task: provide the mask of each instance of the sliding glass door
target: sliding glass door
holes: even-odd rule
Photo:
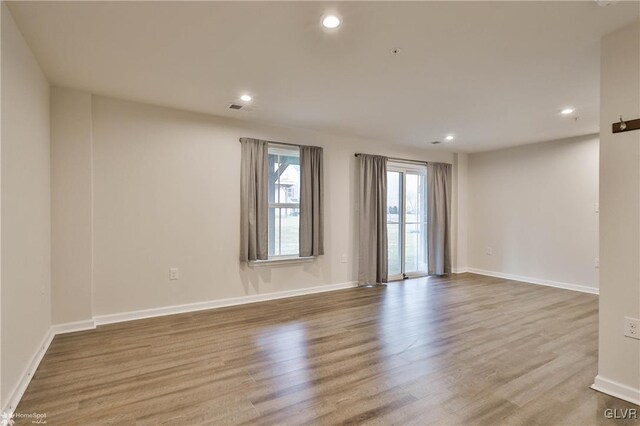
[[[426,167],[400,163],[389,163],[388,167],[387,182],[388,186],[387,201],[388,262],[389,280],[395,280],[427,274],[427,219],[426,208],[427,204],[426,191]]]

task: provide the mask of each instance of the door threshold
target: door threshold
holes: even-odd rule
[[[409,279],[421,278],[430,276],[426,273],[423,274],[416,274],[408,275],[404,277],[394,277],[389,279],[388,282],[400,282]]]

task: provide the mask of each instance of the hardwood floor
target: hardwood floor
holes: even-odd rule
[[[56,336],[16,411],[23,413],[45,413],[48,425],[97,424],[319,424],[550,425],[631,424],[622,420],[606,420],[605,409],[640,408],[589,389],[597,370],[597,296],[469,274],[461,274],[446,278],[416,279],[377,288],[359,288],[194,313],[102,326],[95,330]],[[31,420],[20,419],[17,423],[31,424]]]

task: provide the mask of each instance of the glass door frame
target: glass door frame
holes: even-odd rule
[[[398,234],[398,249],[400,252],[400,273],[395,275],[388,275],[388,281],[398,281],[404,279],[404,271],[405,253],[404,244],[405,240],[404,231],[405,233],[404,217],[405,199],[404,201],[405,189],[405,177],[406,169],[397,163],[392,163],[390,160],[387,164],[387,172],[399,173],[398,215],[398,222],[392,222],[393,225],[399,225]],[[387,215],[387,225],[390,223]],[[388,261],[392,258],[388,255]]]
[[[399,238],[400,260],[401,264],[400,270],[400,274],[392,275],[388,277],[388,281],[397,281],[410,278],[415,278],[428,275],[427,268],[423,271],[418,271],[406,273],[406,248],[405,244],[407,219],[406,214],[406,202],[407,174],[415,174],[425,176],[425,186],[427,173],[425,165],[395,161],[389,161],[387,165],[387,172],[400,173],[399,210]],[[428,268],[428,266],[425,261],[425,267]],[[427,196],[425,188],[425,197]],[[387,219],[387,224],[390,222]],[[425,233],[425,239],[427,238]]]

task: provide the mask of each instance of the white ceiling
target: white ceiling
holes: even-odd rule
[[[303,2],[9,2],[10,10],[52,84],[89,90],[95,93],[265,123],[313,129],[383,140],[392,143],[432,147],[429,143],[453,132],[457,139],[437,148],[471,152],[597,132],[599,108],[599,45],[600,37],[640,17],[640,2],[624,2],[601,8],[593,1],[576,2],[351,2],[347,3]],[[254,111],[232,111],[225,108],[243,92],[250,92],[255,98]],[[321,15],[333,10],[344,19],[340,29],[329,32],[320,27]],[[576,107],[578,120],[558,115],[560,109],[568,105]],[[389,50],[401,46],[401,54],[393,57]]]

